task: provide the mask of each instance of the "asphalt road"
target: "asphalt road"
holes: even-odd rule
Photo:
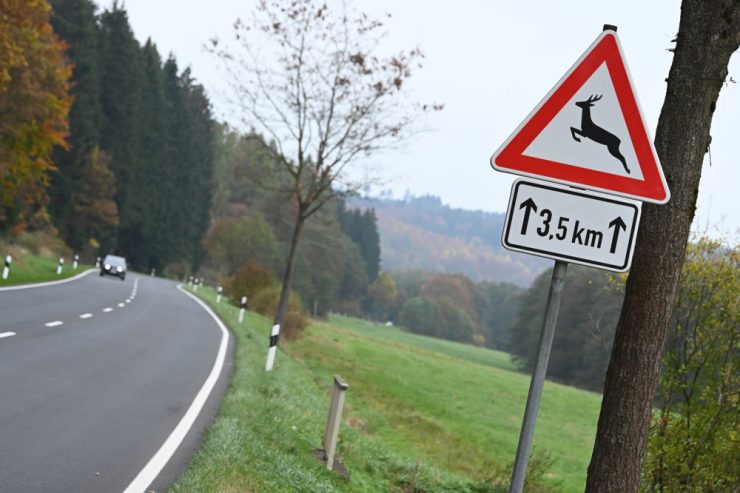
[[[161,491],[180,473],[199,442],[203,429],[213,418],[226,386],[230,367],[229,337],[207,311],[170,281],[130,273],[124,282],[114,277],[100,277],[95,273],[61,285],[0,292],[0,492],[86,492]],[[194,425],[174,447],[174,456],[157,456],[147,470],[155,479],[131,484],[160,449],[173,447],[172,439],[163,447],[169,437],[183,431],[182,423],[197,415]],[[207,396],[203,409],[191,409],[196,395]],[[208,381],[216,384],[212,392],[208,387]],[[215,363],[226,360],[221,368]],[[166,464],[163,470],[156,463]]]

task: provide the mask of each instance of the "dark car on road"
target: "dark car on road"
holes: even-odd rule
[[[125,258],[108,254],[104,259],[101,265],[100,277],[106,274],[118,276],[122,280],[124,280],[127,272],[127,267]]]

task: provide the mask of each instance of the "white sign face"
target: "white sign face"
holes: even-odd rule
[[[572,166],[639,180],[644,179],[620,106],[619,101],[610,77],[606,62],[603,62],[593,74],[568,101],[536,138],[524,150],[523,155],[567,164]],[[613,139],[612,147],[608,147],[593,138]],[[587,129],[602,134],[598,136],[591,136]]]
[[[503,246],[507,249],[574,263],[620,272],[629,271],[641,210],[638,202],[561,186],[522,180],[518,180],[513,184],[502,240]]]

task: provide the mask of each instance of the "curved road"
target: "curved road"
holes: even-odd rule
[[[0,290],[0,492],[109,492],[162,491],[179,474],[197,446],[204,428],[212,420],[227,384],[230,362],[230,336],[204,308],[170,281],[130,273],[124,281],[92,272],[82,278],[58,285],[16,290]],[[197,405],[207,397],[202,411]],[[198,416],[189,432],[189,422]]]

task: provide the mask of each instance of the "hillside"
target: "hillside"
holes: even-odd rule
[[[502,248],[500,242],[504,220],[504,214],[452,208],[443,204],[438,197],[424,196],[401,200],[373,199],[366,198],[352,200],[351,204],[356,207],[375,209],[379,227],[382,253],[381,261],[383,270],[417,270],[464,274],[476,282],[485,281],[508,282],[523,286],[528,286],[536,276],[549,265],[547,261],[537,257],[510,252]]]

